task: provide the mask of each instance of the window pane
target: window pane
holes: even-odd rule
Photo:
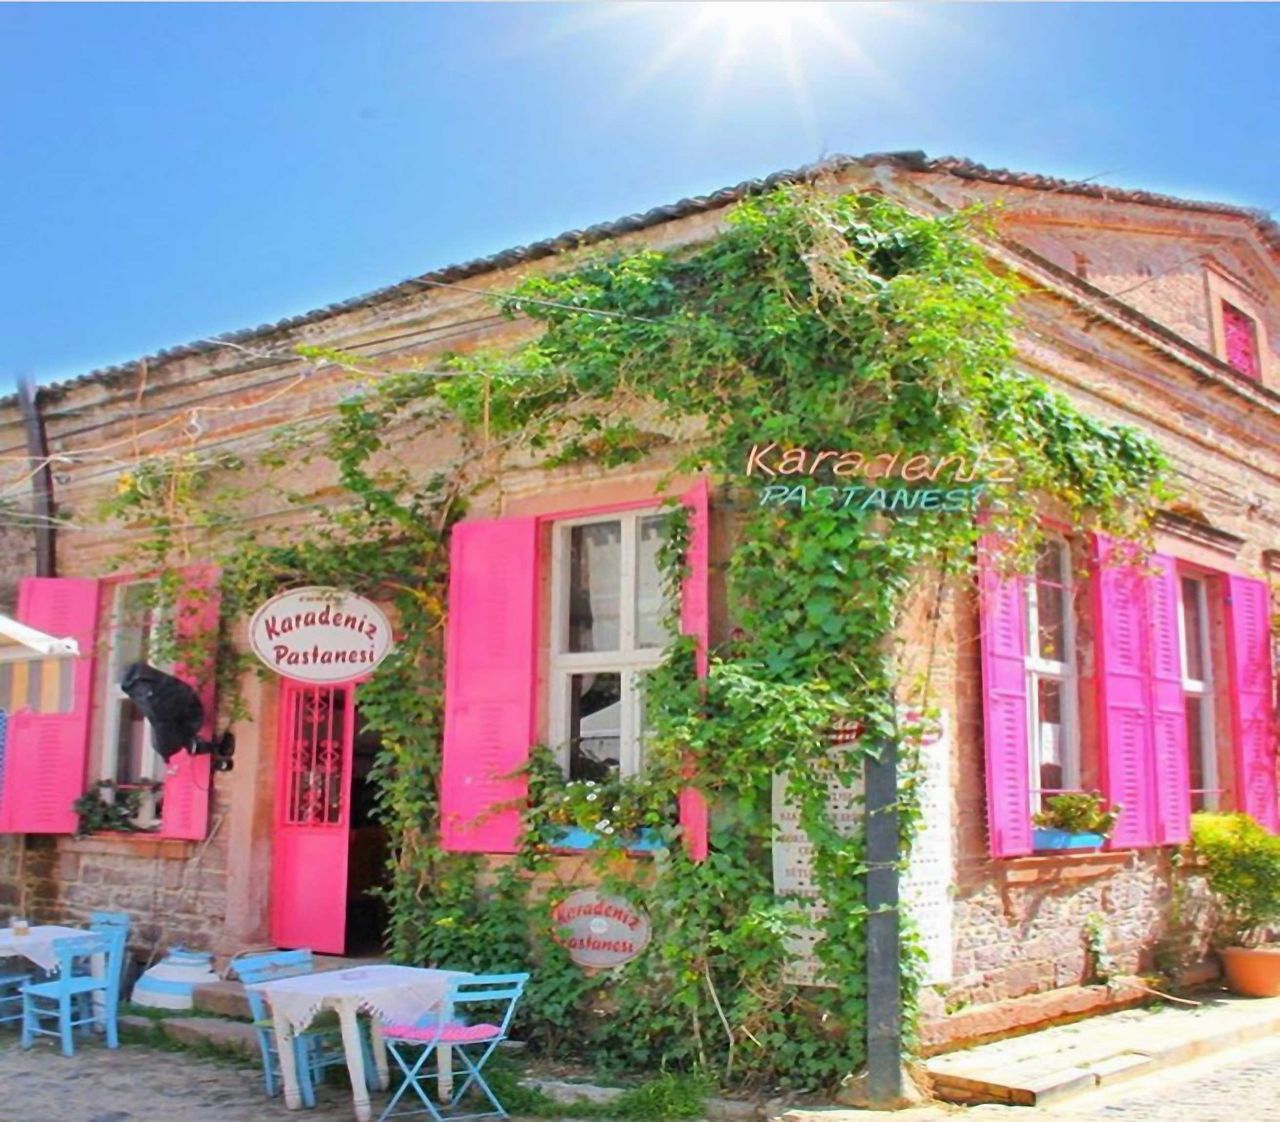
[[[606,522],[570,528],[569,652],[611,651],[618,649],[620,644],[621,554],[621,522]]]
[[[1191,807],[1193,811],[1206,809],[1206,802],[1204,793],[1205,781],[1202,697],[1187,695],[1185,699],[1185,706],[1187,733],[1189,786],[1191,790]]]
[[[570,678],[571,692],[569,731],[570,762],[569,775],[570,780],[606,780],[620,767],[622,702],[620,673],[599,674],[574,674]]]
[[[116,652],[116,664],[122,672],[130,664],[137,661],[149,661],[152,608],[151,600],[154,590],[152,584],[143,582],[126,585],[121,591],[118,601],[115,642]]]
[[[144,780],[144,752],[149,751],[146,722],[141,712],[130,699],[120,699],[115,773],[113,777],[118,784],[132,784]]]
[[[1064,749],[1062,719],[1062,683],[1051,679],[1038,678],[1036,682],[1038,709],[1038,723],[1035,748],[1040,788],[1052,794],[1065,788]]]
[[[662,624],[667,607],[663,592],[658,562],[658,553],[663,540],[666,516],[659,515],[639,519],[637,538],[637,565],[636,644],[642,648],[664,647],[669,635]]]
[[[1203,652],[1204,623],[1200,612],[1199,581],[1183,577],[1181,583],[1185,637],[1183,657],[1184,676],[1190,679],[1202,681],[1205,676]]]
[[[1059,542],[1047,542],[1042,545],[1037,559],[1036,582],[1038,626],[1037,631],[1038,652],[1041,658],[1063,662],[1069,659],[1066,644],[1066,615],[1068,608],[1066,600],[1066,551]]]

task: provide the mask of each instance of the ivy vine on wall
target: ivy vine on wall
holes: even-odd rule
[[[328,463],[343,496],[282,544],[234,529],[234,516],[217,516],[226,614],[245,613],[284,583],[336,584],[392,602],[402,642],[360,692],[362,712],[385,746],[374,770],[381,817],[392,833],[389,947],[402,960],[492,970],[533,965],[523,1031],[541,1048],[573,1050],[612,1067],[702,1069],[726,1082],[812,1088],[831,1084],[863,1061],[865,839],[840,831],[827,801],[831,783],[854,781],[867,755],[892,742],[907,759],[900,810],[906,851],[917,812],[909,743],[897,719],[902,703],[929,712],[929,677],[906,673],[903,622],[921,588],[966,588],[979,524],[970,509],[893,512],[829,502],[760,505],[744,473],[753,446],[1011,461],[1016,475],[984,488],[985,526],[1028,544],[1047,505],[1074,523],[1140,537],[1162,492],[1163,458],[1140,432],[1095,421],[1016,366],[1013,337],[1016,285],[987,263],[980,215],[919,216],[888,200],[804,186],[743,201],[713,240],[683,248],[593,254],[558,276],[531,276],[499,300],[507,314],[534,319],[542,330],[524,346],[381,375],[339,406],[321,438],[306,430],[280,440],[263,464]],[[731,539],[722,570],[732,631],[713,648],[708,676],[697,679],[692,639],[674,636],[662,665],[647,677],[646,773],[609,789],[609,803],[631,826],[653,829],[670,843],[653,861],[623,858],[625,830],[569,864],[551,854],[557,829],[584,820],[586,793],[566,785],[546,753],[534,753],[521,854],[498,864],[440,851],[436,837],[448,527],[516,454],[548,465],[641,463],[658,450],[674,475],[704,470],[717,482],[717,523]],[[584,976],[552,936],[551,905],[585,872],[649,911],[655,937],[642,957],[605,975]],[[817,954],[829,987],[795,987],[782,979],[797,910],[772,892],[770,799],[774,774],[784,772],[814,847],[814,871],[824,904]],[[683,853],[672,809],[678,789],[694,782],[713,805],[710,858],[697,864]],[[679,586],[688,529],[675,503],[663,561],[669,591]],[[415,465],[397,451],[435,433],[457,442],[448,465]],[[369,372],[360,356],[303,348],[300,354]],[[207,486],[152,487],[208,508]],[[856,742],[833,749],[831,730],[855,721]],[[150,551],[165,561],[167,521],[161,519]],[[225,683],[233,688],[244,668],[227,659]],[[908,1001],[919,953],[908,950]],[[220,462],[205,481],[235,473]]]

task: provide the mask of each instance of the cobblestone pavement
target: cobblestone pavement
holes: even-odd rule
[[[54,1041],[40,1041],[28,1052],[20,1048],[11,1033],[0,1037],[0,1122],[287,1122],[353,1122],[349,1089],[335,1085],[320,1088],[316,1111],[292,1112],[285,1108],[282,1098],[268,1099],[263,1095],[260,1068],[129,1045],[109,1051],[98,1040],[78,1046],[75,1057],[63,1058]],[[375,1095],[375,1110],[381,1099]]]
[[[1191,1064],[1170,1068],[1128,1085],[1124,1084],[1035,1112],[1054,1119],[1068,1119],[1072,1122],[1252,1122],[1280,1117],[1280,1044],[1272,1041],[1260,1047],[1208,1057]]]
[[[985,1106],[964,1110],[957,1107],[950,1121],[991,1122],[998,1118],[1004,1122],[1131,1122],[1252,1122],[1280,1118],[1280,1044],[1272,1039],[1155,1072],[1147,1076],[1033,1110],[1029,1108]]]
[[[12,1033],[0,1036],[0,1122],[352,1122],[350,1091],[336,1084],[320,1088],[318,1110],[294,1113],[286,1110],[280,1097],[270,1100],[262,1094],[258,1067],[129,1045],[111,1052],[95,1041],[83,1045],[72,1060],[60,1056],[52,1042],[41,1042],[31,1051],[20,1050]],[[1040,1109],[986,1106],[969,1109],[937,1106],[898,1113],[842,1111],[830,1122],[995,1122],[1243,1122],[1280,1117],[1280,1043],[1270,1041],[1225,1053]],[[382,1099],[375,1093],[375,1111]]]

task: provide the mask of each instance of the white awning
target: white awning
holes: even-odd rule
[[[78,657],[80,653],[76,639],[51,636],[8,617],[0,614],[0,663],[34,661],[55,658],[69,658]]]

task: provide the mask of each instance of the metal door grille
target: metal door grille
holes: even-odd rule
[[[344,821],[345,749],[351,734],[350,689],[343,687],[317,687],[291,686],[286,692],[286,737],[283,747],[287,755],[287,792],[284,820],[286,825],[338,825]]]

